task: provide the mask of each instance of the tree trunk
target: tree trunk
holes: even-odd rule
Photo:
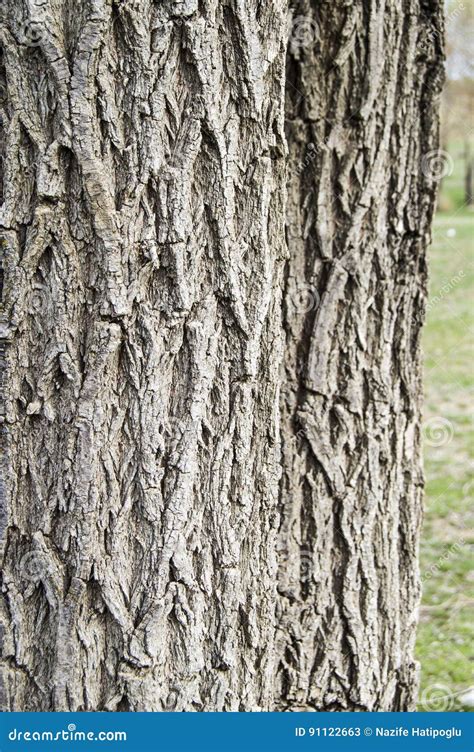
[[[401,710],[412,708],[416,692],[413,646],[418,598],[417,549],[421,508],[419,335],[426,288],[426,253],[436,180],[425,160],[437,146],[436,100],[440,81],[440,2],[405,0],[403,12],[395,1],[301,3],[288,14],[288,0],[258,3],[247,0],[183,0],[176,2],[85,0],[30,4],[28,17],[14,0],[5,0],[1,42],[3,191],[1,208],[3,289],[0,328],[0,387],[4,403],[0,487],[3,570],[1,705],[7,710],[221,710],[324,709]]]
[[[466,137],[464,145],[464,202],[466,206],[471,207],[474,202],[474,159],[471,155],[470,139]]]
[[[281,709],[352,710],[413,710],[417,691],[417,669],[413,656],[419,596],[417,561],[423,482],[420,460],[420,408],[421,386],[419,341],[426,291],[426,248],[429,238],[438,165],[436,99],[440,86],[440,8],[438,2],[419,2],[318,3],[312,14],[312,3],[302,0],[295,11],[293,45],[290,40],[287,73],[287,104],[289,159],[287,226],[290,259],[286,270],[285,371],[282,406],[283,472],[280,531],[282,616],[278,626],[280,659],[277,694]]]

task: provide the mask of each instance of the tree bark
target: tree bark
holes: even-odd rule
[[[421,507],[419,335],[426,291],[426,251],[436,180],[423,164],[437,145],[437,99],[441,77],[440,2],[301,2],[289,12],[287,0],[259,3],[248,0],[183,0],[176,2],[90,0],[29,3],[28,15],[14,0],[5,0],[1,33],[2,157],[1,262],[4,278],[0,327],[0,386],[4,409],[0,487],[3,568],[1,705],[5,710],[411,710],[417,693],[413,652],[418,597],[417,552]]]
[[[423,481],[420,458],[420,335],[426,292],[426,255],[434,203],[438,136],[436,111],[441,79],[441,8],[437,2],[316,3],[303,0],[297,5],[287,67],[287,94],[289,161],[287,224],[289,255],[285,293],[285,388],[282,404],[283,467],[280,539],[282,616],[278,626],[280,658],[277,695],[280,709],[353,710],[414,710],[418,670],[413,657],[419,595],[417,560]]]

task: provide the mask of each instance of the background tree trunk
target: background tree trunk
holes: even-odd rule
[[[414,710],[418,673],[413,656],[419,594],[417,559],[423,484],[420,456],[420,409],[421,385],[419,338],[426,292],[426,252],[434,203],[438,137],[437,102],[441,80],[441,10],[439,2],[312,3],[302,0],[295,10],[287,66],[287,94],[289,159],[287,229],[290,258],[286,273],[286,312],[285,389],[282,404],[283,468],[280,533],[282,617],[280,621],[278,687],[281,709],[354,710]]]
[[[471,154],[470,142],[466,137],[464,145],[464,202],[470,208],[474,202],[474,159]]]
[[[2,267],[5,278],[0,336],[6,359],[0,488],[3,564],[2,707],[17,710],[148,710],[407,709],[415,699],[413,644],[418,594],[416,564],[420,511],[418,341],[426,286],[425,253],[434,198],[434,178],[422,165],[437,143],[435,102],[440,80],[439,2],[393,2],[300,4],[289,20],[286,0],[269,3],[184,0],[176,2],[89,0],[29,4],[28,14],[13,0],[5,0],[2,28]],[[439,34],[419,53],[419,39],[434,30]]]

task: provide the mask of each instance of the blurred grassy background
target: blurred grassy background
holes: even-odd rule
[[[474,435],[472,420],[474,369],[474,294],[474,208],[473,197],[474,159],[474,128],[473,118],[474,84],[472,42],[474,12],[472,0],[450,0],[446,5],[447,51],[447,82],[442,102],[441,152],[436,168],[442,177],[437,212],[433,229],[433,242],[429,251],[430,285],[427,318],[423,340],[425,368],[425,401],[423,431],[426,486],[425,515],[421,546],[421,571],[423,594],[417,643],[417,657],[421,664],[421,686],[419,710],[474,710],[474,632],[473,509],[472,502],[474,486],[473,461]]]
[[[425,373],[425,443],[426,507],[421,549],[421,572],[423,583],[423,597],[418,635],[417,656],[422,668],[421,702],[429,705],[421,709],[439,709],[429,704],[440,702],[439,710],[460,709],[462,695],[472,686],[474,632],[473,628],[474,580],[472,568],[472,493],[474,486],[472,467],[473,429],[471,415],[473,376],[472,326],[474,317],[472,296],[474,276],[472,259],[473,215],[464,208],[453,212],[438,215],[434,228],[434,238],[431,250],[431,299],[438,298],[429,308],[424,335]]]

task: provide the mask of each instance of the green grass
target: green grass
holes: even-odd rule
[[[443,189],[449,193],[449,205],[458,207],[448,212],[438,212],[433,229],[433,243],[429,252],[431,277],[429,306],[424,336],[425,380],[425,410],[424,419],[426,492],[424,525],[421,548],[421,572],[423,580],[423,595],[417,644],[417,657],[421,664],[420,710],[465,710],[458,697],[473,686],[474,636],[473,626],[474,584],[472,551],[474,540],[472,532],[474,478],[473,463],[474,432],[472,422],[473,370],[474,277],[473,258],[474,213],[462,205],[462,183],[459,179],[459,163],[455,159],[455,172],[444,181]]]

